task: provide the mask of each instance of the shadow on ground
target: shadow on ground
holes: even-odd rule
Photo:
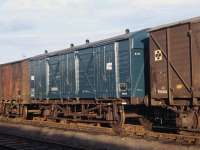
[[[199,150],[200,148],[200,147],[188,146],[175,145],[163,143],[161,143],[157,141],[147,140],[135,138],[122,137],[114,136],[103,135],[99,135],[77,132],[70,131],[54,130],[56,129],[43,128],[35,127],[27,125],[9,124],[5,123],[0,123],[0,133],[5,133],[9,134],[22,136],[27,138],[36,139],[46,140],[50,142],[57,142],[61,143],[65,145],[69,145],[75,147],[79,147],[84,148],[90,150]]]

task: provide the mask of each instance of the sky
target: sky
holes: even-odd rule
[[[147,28],[176,21],[190,18],[200,16],[200,0],[0,0],[0,64],[25,58],[31,57],[38,54],[44,53],[47,49],[49,52],[67,48],[73,43],[77,45],[85,43],[86,38],[93,41],[111,37],[120,34],[124,33],[125,29],[129,28],[132,32],[140,29]]]

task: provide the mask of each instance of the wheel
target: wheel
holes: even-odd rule
[[[124,107],[122,106],[117,106],[117,105],[113,107],[113,118],[114,122],[112,126],[113,129],[116,133],[121,134],[122,134],[122,129],[125,123],[125,116]]]
[[[24,120],[28,119],[28,107],[27,106],[23,106],[23,112],[22,116],[23,114],[23,119],[26,119]]]
[[[151,122],[147,119],[143,117],[144,118],[139,118],[140,124],[144,126],[144,128],[148,130],[152,130],[152,126],[153,126],[152,122]]]
[[[124,127],[123,126],[125,122],[125,115],[124,111],[121,111],[117,113],[115,117],[115,124],[120,127]]]
[[[10,105],[9,104],[5,104],[4,107],[4,116],[9,117],[10,117]]]
[[[3,115],[4,113],[4,103],[0,103],[0,115]]]
[[[44,111],[43,109],[43,115],[44,121],[47,121],[48,117],[50,113],[49,110],[45,109]]]
[[[189,130],[193,129],[197,129],[199,125],[197,124],[199,124],[198,120],[198,116],[197,112],[193,111],[189,111],[191,112],[180,113],[176,120],[176,124],[179,129],[189,129]]]

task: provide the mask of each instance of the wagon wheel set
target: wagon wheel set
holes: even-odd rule
[[[27,119],[28,115],[28,107],[25,105],[16,104],[12,103],[6,103],[2,102],[0,106],[1,106],[0,109],[0,115],[8,117],[24,117],[22,118]]]
[[[7,103],[3,105],[2,106],[1,111],[1,115],[7,117],[20,117],[26,120],[27,119],[31,120],[34,118],[39,118],[45,121],[49,120],[53,120],[57,122],[61,122],[61,121],[66,123],[73,122],[79,122],[90,123],[98,125],[104,125],[109,126],[113,128],[115,132],[120,133],[120,132],[124,125],[126,120],[128,114],[125,110],[125,106],[117,103],[112,104],[114,105],[107,104],[107,105],[103,104],[99,104],[99,107],[94,106],[93,108],[90,107],[87,109],[85,104],[85,108],[80,111],[76,112],[72,111],[72,107],[74,108],[73,104],[70,109],[69,105],[64,105],[62,108],[62,105],[58,106],[54,105],[48,105],[38,106],[35,108],[40,108],[40,110],[32,110],[34,109],[30,107],[32,105],[14,105],[14,107],[12,103]],[[145,118],[141,115],[137,115],[137,113],[132,113],[135,115],[131,117],[137,119],[139,119],[138,120],[142,126],[143,125],[146,129],[151,130],[153,125],[151,121],[146,118]],[[36,112],[36,115],[33,113]],[[92,116],[93,117],[88,117],[88,116]],[[94,114],[96,115],[91,115]]]
[[[112,127],[115,131],[119,132],[125,123],[126,117],[125,107],[122,105],[116,104],[110,105],[100,104],[97,106],[86,108],[89,105],[84,105],[85,107],[82,106],[82,109],[78,111],[73,111],[74,106],[68,107],[71,105],[64,105],[62,108],[62,105],[58,106],[54,105],[42,106],[40,110],[35,110],[31,109],[30,105],[18,105],[15,103],[5,103],[7,104],[2,103],[0,111],[2,116],[11,117],[21,117],[25,119],[32,119],[35,117],[43,118],[43,120],[47,120],[49,119],[58,121],[75,122],[93,123],[106,124]],[[200,126],[199,109],[196,108],[196,110],[191,110],[186,113],[180,113],[180,114],[176,120],[176,124],[180,129],[193,131],[198,131],[198,130]],[[148,120],[148,116],[145,118],[146,117],[142,117],[146,115],[138,115],[134,112],[135,116],[131,118],[137,118],[140,124],[144,126],[146,129],[151,130],[154,125],[156,126],[150,118]],[[185,109],[177,106],[176,111],[185,112],[186,107]],[[35,108],[39,108],[38,106]]]
[[[112,105],[108,104],[109,105],[104,104],[100,104],[97,106],[93,105],[91,106],[95,106],[93,108],[90,106],[87,108],[85,107],[89,105],[80,105],[75,109],[74,110],[75,105],[47,105],[39,106],[35,107],[39,110],[34,110],[32,109],[30,104],[28,105],[20,105],[12,103],[6,103],[2,105],[1,106],[1,113],[0,113],[2,116],[11,117],[21,117],[24,119],[32,119],[35,117],[43,118],[43,120],[47,120],[49,119],[58,121],[65,120],[68,122],[72,121],[73,122],[81,122],[106,124],[111,126],[115,128],[119,128],[123,126],[125,122],[125,112],[124,107],[123,105],[115,104]],[[81,106],[82,108],[81,110],[75,110],[80,108]]]
[[[94,104],[88,105],[90,104],[81,104],[83,105],[78,104],[78,106],[72,105],[63,105],[65,106],[59,105],[60,106],[52,105],[50,110],[48,106],[48,108],[43,110],[42,118],[43,117],[46,119],[52,119],[58,121],[64,120],[67,122],[79,122],[101,124],[106,124],[112,126],[122,127],[125,122],[125,113],[123,105],[119,105],[115,104],[112,105],[108,104],[101,104],[103,103],[95,105]]]

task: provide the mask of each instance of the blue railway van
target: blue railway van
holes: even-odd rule
[[[127,99],[144,98],[146,94],[145,77],[145,54],[148,36],[146,30],[130,33],[108,39],[83,45],[52,53],[48,53],[41,56],[37,56],[31,59],[30,67],[31,97],[34,99],[75,99],[121,99],[119,98]]]

